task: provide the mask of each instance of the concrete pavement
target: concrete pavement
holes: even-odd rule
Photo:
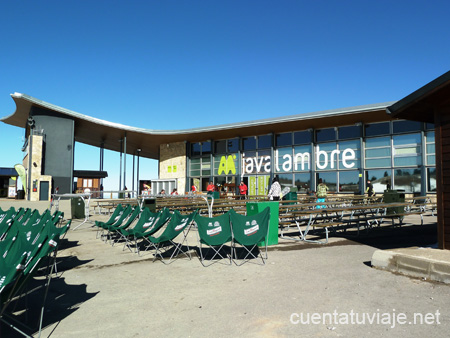
[[[316,245],[281,240],[278,246],[270,248],[267,264],[263,266],[252,264],[226,266],[217,264],[204,269],[194,254],[192,260],[180,259],[167,266],[159,262],[153,262],[150,254],[140,257],[119,246],[112,247],[96,238],[96,231],[87,223],[75,231],[69,231],[58,253],[58,276],[52,279],[44,320],[43,337],[157,337],[174,336],[183,337],[214,336],[223,337],[239,335],[248,337],[319,336],[378,336],[417,337],[431,334],[436,337],[447,337],[450,327],[450,314],[447,307],[450,302],[450,285],[391,273],[370,267],[375,252],[380,249],[387,250],[414,245],[427,246],[434,243],[436,218],[426,217],[425,225],[419,227],[414,219],[402,228],[374,229],[370,234],[351,239],[333,236],[329,245]],[[196,234],[194,229],[189,234],[189,244],[196,244]],[[31,305],[39,304],[40,296],[30,297]],[[423,252],[423,256],[430,256],[430,249],[409,249]],[[1,326],[0,337],[6,337],[10,332]],[[92,219],[105,219],[105,216],[96,216]],[[28,314],[32,318],[35,310],[30,310]]]

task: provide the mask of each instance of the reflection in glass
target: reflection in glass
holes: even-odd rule
[[[339,174],[339,192],[357,192],[360,190],[359,187],[359,172],[357,171],[341,171]]]
[[[320,178],[321,179],[322,179],[324,183],[328,186],[329,192],[336,192],[337,178],[337,173],[335,172],[321,172],[316,174],[316,184],[318,184]],[[317,190],[317,186],[315,190],[316,192]]]
[[[427,188],[429,192],[436,192],[437,187],[436,186],[436,168],[427,168]]]
[[[297,186],[298,191],[304,193],[309,193],[311,189],[311,175],[308,173],[298,173],[294,175],[295,182],[295,186]]]
[[[408,193],[421,192],[421,169],[417,168],[415,169],[394,169],[394,189],[398,190],[402,190]]]
[[[391,176],[391,169],[382,169],[378,170],[368,170],[366,173],[366,179],[369,179],[373,185],[375,193],[382,193],[389,187],[387,186],[392,187]]]

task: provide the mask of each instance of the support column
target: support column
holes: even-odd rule
[[[139,181],[139,162],[141,149],[137,149],[137,194],[139,195],[140,184]]]
[[[123,190],[125,190],[126,184],[126,157],[127,153],[126,144],[126,131],[123,141],[124,139],[123,145],[124,143],[124,166],[123,185]]]
[[[120,157],[119,164],[120,162],[119,179],[119,185],[118,189],[119,191],[122,190],[122,161],[123,143],[123,139],[119,140],[120,144]]]

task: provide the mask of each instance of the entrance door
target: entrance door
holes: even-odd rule
[[[254,176],[249,176],[248,179],[248,194],[251,195],[267,195],[270,187],[269,184],[270,175],[256,175]]]
[[[40,182],[39,195],[39,200],[42,201],[48,201],[49,199],[49,181],[42,181]]]

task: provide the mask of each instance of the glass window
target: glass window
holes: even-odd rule
[[[387,167],[391,167],[391,141],[390,137],[381,137],[377,138],[370,138],[366,139],[365,144],[365,164],[366,168]]]
[[[202,176],[210,176],[211,174],[211,165],[210,158],[208,157],[206,158],[201,158],[201,172]]]
[[[420,132],[415,134],[397,135],[393,136],[394,152],[394,166],[403,166],[420,165],[422,164],[421,149],[421,136]]]
[[[242,138],[242,142],[243,150],[246,151],[252,150],[256,150],[256,138],[254,137],[245,137],[247,138]]]
[[[298,145],[299,144],[304,144],[311,143],[312,141],[312,132],[310,131],[300,131],[294,133],[294,144]]]
[[[356,138],[362,137],[361,136],[361,127],[359,126],[346,126],[342,127],[339,127],[338,132],[338,138],[341,140]]]
[[[211,141],[204,141],[206,142],[202,142],[201,147],[202,151],[202,155],[206,155],[211,154],[212,148],[212,146]]]
[[[339,152],[337,155],[339,159],[339,169],[356,169],[360,167],[360,160],[361,156],[360,147],[360,138],[355,140],[342,142],[339,143]],[[343,160],[345,156],[345,161]]]
[[[282,189],[286,187],[292,187],[293,185],[293,175],[291,174],[280,174],[276,176],[280,177],[279,178],[279,182],[282,188]]]
[[[219,141],[215,141],[214,144],[214,152],[217,154],[221,154],[226,153],[226,149],[227,141],[225,140],[221,140]]]
[[[376,123],[366,124],[364,127],[365,131],[365,135],[366,137],[375,136],[385,135],[390,134],[390,123],[388,122],[384,122],[380,123]]]
[[[435,127],[434,123],[426,123],[426,129],[429,130],[435,129]]]
[[[391,146],[390,137],[383,137],[379,138],[374,138],[366,139],[365,146],[366,144],[366,148],[385,147],[389,147]]]
[[[416,134],[396,135],[393,138],[393,142],[394,146],[405,145],[412,145],[412,144],[416,145],[420,145],[421,143],[421,134],[419,133],[414,133]]]
[[[277,134],[276,137],[276,145],[277,147],[286,146],[291,146],[292,144],[292,133],[284,133],[282,134]]]
[[[383,169],[379,170],[370,170],[366,171],[366,179],[370,180],[373,185],[375,193],[383,193],[385,189],[391,188],[391,175],[392,177],[391,169]]]
[[[433,132],[427,132],[426,135],[426,160],[428,165],[434,165],[436,164],[435,155],[435,133]]]
[[[316,141],[319,142],[333,141],[336,140],[336,133],[334,128],[326,128],[328,129],[324,129],[316,130]]]
[[[338,165],[337,157],[337,147],[336,143],[325,143],[316,146],[316,159],[315,157],[316,168],[319,170],[336,169]]]
[[[366,167],[367,168],[388,167],[392,166],[391,165],[391,158],[389,157],[389,158],[366,159],[365,161]]]
[[[429,192],[436,192],[436,168],[427,168],[427,188]]]
[[[339,172],[339,192],[356,192],[360,191],[359,186],[359,172],[357,171],[343,171]]]
[[[311,177],[310,173],[296,173],[295,175],[294,173],[295,186],[297,186],[298,191],[304,193],[309,193],[311,189]]]
[[[295,171],[307,171],[311,170],[312,162],[313,164],[312,157],[311,145],[305,145],[303,146],[298,146],[294,147],[293,169]]]
[[[199,143],[192,143],[191,146],[191,156],[200,156],[201,154],[201,144]]]
[[[319,179],[322,179],[324,184],[325,183],[328,187],[330,192],[336,192],[337,180],[337,172],[321,172],[316,174],[316,185],[317,183],[318,185]],[[317,190],[317,186],[315,190],[316,192]]]
[[[393,134],[402,133],[407,132],[420,131],[422,126],[422,123],[417,121],[393,121]]]
[[[272,135],[264,135],[262,136],[258,136],[258,149],[269,148],[273,147],[272,146]]]
[[[190,176],[200,176],[201,160],[200,158],[194,158],[190,160]]]
[[[289,147],[285,148],[279,148],[275,150],[276,162],[274,168],[275,173],[276,172],[292,172],[293,168],[293,164],[292,147]]]
[[[394,189],[403,191],[407,193],[421,192],[421,171],[420,167],[415,169],[395,169],[394,182]]]
[[[231,153],[237,153],[239,150],[239,139],[235,138],[237,139],[233,139],[227,140],[228,147],[227,151]]]

